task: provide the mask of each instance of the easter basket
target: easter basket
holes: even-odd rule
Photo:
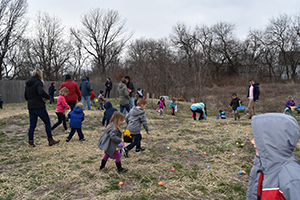
[[[131,143],[133,140],[133,138],[129,130],[123,130],[123,134],[124,132],[123,137],[124,142],[129,143]]]
[[[237,106],[236,112],[239,113],[245,113],[246,111],[246,110],[245,106],[241,106],[241,103],[240,101],[239,104],[240,105],[238,108]]]

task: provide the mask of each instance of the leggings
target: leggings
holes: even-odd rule
[[[114,158],[115,158],[117,163],[121,161],[121,156],[119,150],[116,150],[113,154]],[[105,154],[105,157],[104,155],[103,160],[107,161],[110,156],[107,154]]]
[[[68,128],[67,129],[65,114],[63,113],[56,112],[56,114],[58,118],[58,122],[52,126],[54,127],[50,128],[53,130],[62,123],[63,123],[64,129],[67,130]]]

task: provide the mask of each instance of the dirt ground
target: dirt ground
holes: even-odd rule
[[[208,120],[195,122],[192,118],[189,109],[190,103],[179,103],[176,115],[172,116],[169,108],[165,109],[164,118],[160,118],[155,109],[156,99],[152,104],[150,99],[145,111],[151,132],[148,136],[143,129],[142,133],[143,137],[142,144],[146,151],[137,155],[134,151],[129,151],[129,158],[122,157],[122,165],[129,170],[125,173],[117,173],[114,160],[109,160],[105,170],[99,172],[99,168],[104,152],[96,146],[105,128],[101,126],[101,120],[103,116],[103,111],[85,111],[86,117],[83,123],[83,132],[87,141],[80,142],[76,133],[70,143],[65,141],[67,136],[61,126],[54,130],[54,138],[62,140],[59,144],[51,147],[48,146],[44,125],[40,119],[35,132],[35,140],[36,148],[28,148],[27,135],[29,124],[28,110],[25,103],[4,105],[4,110],[0,110],[0,140],[1,144],[0,165],[0,199],[122,199],[126,200],[133,199],[143,200],[148,199],[246,199],[247,186],[255,152],[250,141],[253,137],[251,126],[248,116],[244,114],[240,120],[234,121],[227,111],[227,120],[216,120],[217,108],[208,109]],[[47,107],[53,125],[56,121],[55,106]],[[294,152],[296,157],[300,159],[299,142]],[[117,100],[110,99],[114,106],[118,109]],[[237,173],[244,169],[247,174],[242,176]],[[158,185],[159,181],[163,181],[163,186]],[[124,184],[122,186],[118,185],[121,180]]]

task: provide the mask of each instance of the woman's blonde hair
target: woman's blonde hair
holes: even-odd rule
[[[288,95],[288,99],[292,99],[294,98],[290,95],[289,97]]]
[[[119,122],[124,120],[125,118],[125,117],[121,112],[117,111],[115,111],[112,116],[109,122],[110,126],[113,121],[115,126],[116,127],[119,123]]]
[[[44,83],[43,77],[43,73],[40,69],[36,69],[32,72],[32,76],[36,76],[40,78],[40,80]]]
[[[63,88],[59,90],[59,95],[64,95],[65,93],[69,93],[69,92],[68,88],[64,87]]]

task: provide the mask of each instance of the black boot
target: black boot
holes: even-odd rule
[[[100,167],[100,171],[101,170],[105,167],[107,161],[104,160],[103,159]]]
[[[122,162],[116,162],[116,167],[117,165],[118,172],[124,172],[128,170],[127,168],[122,168],[121,163]]]

